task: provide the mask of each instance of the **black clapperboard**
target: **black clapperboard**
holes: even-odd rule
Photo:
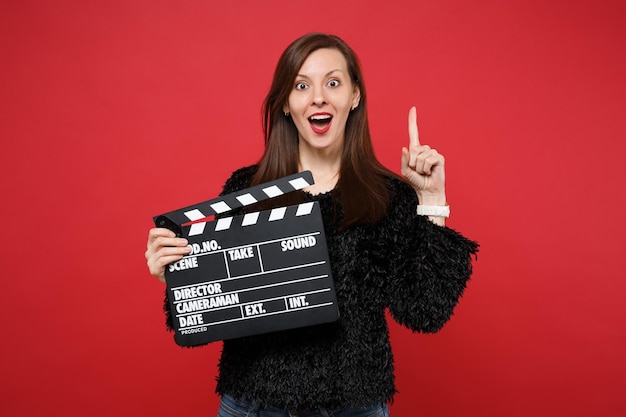
[[[313,185],[312,173],[306,171],[154,217],[155,226],[168,228],[189,241],[193,252],[181,260],[167,266],[165,271],[166,287],[173,318],[176,343],[181,346],[194,346],[210,342],[337,321],[339,315],[321,214],[318,202],[306,202],[301,204],[229,217],[223,213]],[[213,221],[203,222],[197,221],[216,214],[220,217]]]

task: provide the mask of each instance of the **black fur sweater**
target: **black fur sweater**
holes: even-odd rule
[[[385,315],[386,307],[399,323],[419,332],[436,332],[449,320],[471,274],[471,255],[476,253],[478,245],[449,228],[437,226],[424,217],[416,215],[417,197],[411,187],[397,178],[388,178],[391,201],[387,217],[376,225],[359,225],[340,232],[333,216],[333,197],[337,191],[314,196],[307,194],[306,199],[319,201],[323,219],[340,314],[340,320],[334,323],[224,341],[216,392],[238,398],[259,399],[266,403],[281,407],[356,407],[391,400],[395,392],[393,360]],[[223,193],[230,193],[249,186],[255,167],[248,167],[236,171],[226,183]]]

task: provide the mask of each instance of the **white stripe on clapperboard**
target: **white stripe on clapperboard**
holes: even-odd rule
[[[272,185],[262,189],[263,193],[269,198],[273,198],[294,190],[283,191],[278,185]],[[235,198],[244,206],[247,206],[259,202],[249,191]],[[234,209],[224,201],[219,201],[210,205],[217,215]],[[218,219],[215,223],[215,231],[220,231],[230,229],[232,222],[232,217]],[[196,236],[204,233],[207,222],[198,223],[192,224],[189,231],[189,236]],[[305,179],[300,177],[288,181],[295,191],[311,185]],[[191,221],[196,221],[209,216],[203,214],[198,208],[183,213]],[[312,209],[313,202],[299,204],[296,216],[309,215]],[[286,208],[282,207],[277,209],[272,209],[269,221],[280,220],[284,218]],[[249,213],[250,217],[244,219],[242,226],[246,226],[254,224],[258,221],[258,213]]]
[[[221,218],[216,221],[214,231],[221,231],[230,229],[232,223],[233,217],[224,217],[226,218]],[[286,212],[286,207],[280,207],[271,210],[268,221],[270,222],[284,219]],[[314,202],[298,204],[295,216],[300,216],[309,215],[312,211]],[[245,214],[241,226],[247,226],[257,224],[259,217],[259,212]],[[189,232],[189,236],[196,236],[204,233],[207,222],[205,222],[192,224]],[[184,213],[192,222],[207,217],[197,209],[186,212]],[[214,205],[221,204],[227,205],[225,203],[221,202]]]

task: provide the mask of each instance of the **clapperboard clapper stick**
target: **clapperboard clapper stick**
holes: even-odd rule
[[[319,202],[310,202],[225,218],[223,213],[313,185],[312,173],[306,171],[154,217],[156,226],[169,228],[189,241],[192,252],[181,260],[166,266],[166,288],[173,317],[176,343],[182,346],[195,346],[215,341],[326,323],[337,320],[339,316]],[[216,221],[191,223],[215,214],[221,215]]]

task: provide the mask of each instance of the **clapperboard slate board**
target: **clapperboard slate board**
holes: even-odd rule
[[[195,346],[209,342],[337,321],[339,315],[320,209],[317,201],[225,218],[228,211],[313,185],[312,173],[306,171],[155,217],[154,221],[157,227],[167,227],[188,240],[193,250],[191,254],[165,268],[166,288],[173,317],[176,343],[182,346]],[[219,215],[216,221],[191,223],[215,214]]]

